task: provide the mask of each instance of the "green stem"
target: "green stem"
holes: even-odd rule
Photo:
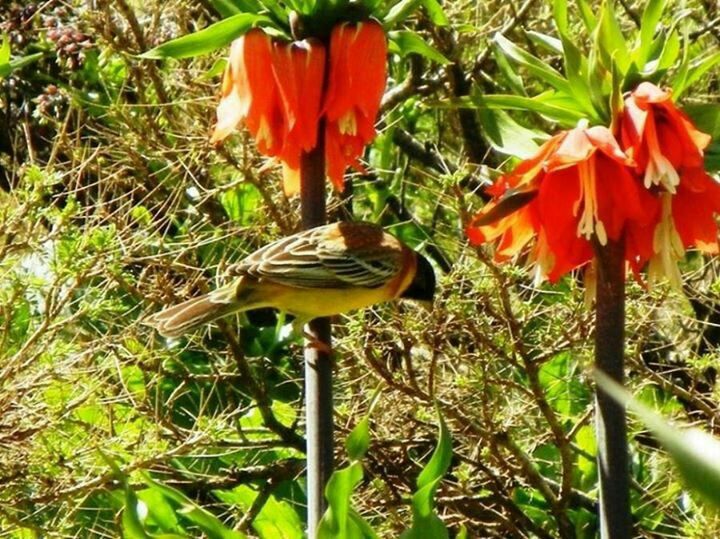
[[[596,388],[596,428],[597,434],[599,479],[600,535],[601,539],[626,539],[631,537],[631,517],[629,495],[629,465],[626,418],[625,409],[601,389]],[[597,282],[595,353],[595,366],[622,385],[624,375],[624,353],[625,283],[624,240],[616,241],[610,240],[606,246],[596,245]]]

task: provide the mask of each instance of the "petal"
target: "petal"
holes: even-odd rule
[[[548,159],[546,163],[545,168],[548,172],[571,166],[581,161],[587,160],[596,149],[589,138],[587,136],[584,128],[577,127],[567,132],[565,136],[553,154]]]
[[[585,133],[591,144],[597,148],[608,157],[622,164],[630,166],[634,165],[633,161],[623,152],[618,142],[609,129],[603,126],[595,126],[585,130]]]
[[[640,83],[636,89],[632,92],[632,96],[641,106],[650,103],[660,103],[669,102],[671,99],[671,92],[663,90],[654,84],[646,81]]]
[[[538,203],[540,223],[546,235],[548,246],[555,258],[555,263],[549,276],[551,280],[555,280],[565,273],[588,262],[592,257],[592,252],[589,241],[577,236],[577,226],[578,218],[573,212],[573,207],[580,196],[580,183],[577,168],[573,167],[559,170],[549,173],[544,177],[538,196]]]

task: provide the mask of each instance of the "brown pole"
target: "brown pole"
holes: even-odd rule
[[[305,367],[305,389],[307,484],[306,488],[308,508],[307,521],[309,539],[315,539],[317,526],[326,508],[324,488],[333,470],[333,431],[332,364],[330,356],[311,343],[306,342],[304,353]],[[325,183],[324,130],[324,122],[320,122],[316,147],[310,152],[302,155],[300,167],[301,201],[301,218],[303,230],[326,224]],[[306,328],[307,332],[330,349],[331,341],[330,319],[321,317],[310,322]],[[322,295],[322,289],[317,292]]]
[[[596,431],[598,451],[597,457],[599,472],[600,539],[627,539],[632,537],[629,492],[629,465],[625,408],[598,387],[596,391]],[[596,324],[595,345],[595,367],[622,385],[624,376],[624,355],[625,283],[624,240],[617,241],[609,240],[606,246],[595,245],[597,272]]]

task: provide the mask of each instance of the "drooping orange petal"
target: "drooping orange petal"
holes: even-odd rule
[[[291,43],[277,43],[273,44],[272,69],[281,99],[285,127],[283,143],[280,158],[292,169],[298,168],[302,152],[308,152],[317,144],[317,134],[325,69],[325,48],[320,42],[313,40],[304,40]]]
[[[684,176],[677,193],[672,199],[672,215],[676,229],[682,240],[684,247],[694,246],[705,252],[712,253],[718,253],[718,244],[717,240],[718,232],[715,216],[720,213],[720,185],[702,169],[698,168],[685,173],[695,177],[686,181]],[[704,188],[700,190],[693,190],[685,185],[697,187],[702,184]]]

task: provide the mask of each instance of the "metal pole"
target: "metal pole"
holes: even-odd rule
[[[307,495],[308,511],[307,515],[308,537],[312,539],[316,537],[317,526],[326,508],[324,488],[333,470],[333,432],[332,363],[329,355],[307,342],[304,351],[305,367],[306,425]],[[301,214],[302,226],[305,230],[326,223],[324,137],[324,122],[320,122],[317,145],[311,152],[302,156],[300,168],[301,198]],[[329,349],[331,344],[331,333],[330,322],[327,317],[311,321],[306,328],[307,332]]]
[[[596,388],[596,432],[598,449],[600,526],[600,538],[605,539],[629,539],[632,535],[632,529],[629,495],[629,465],[625,408],[601,389]],[[595,245],[597,268],[596,330],[595,339],[595,366],[622,385],[624,374],[624,315],[625,283],[624,240],[616,241],[609,240],[606,246]]]

